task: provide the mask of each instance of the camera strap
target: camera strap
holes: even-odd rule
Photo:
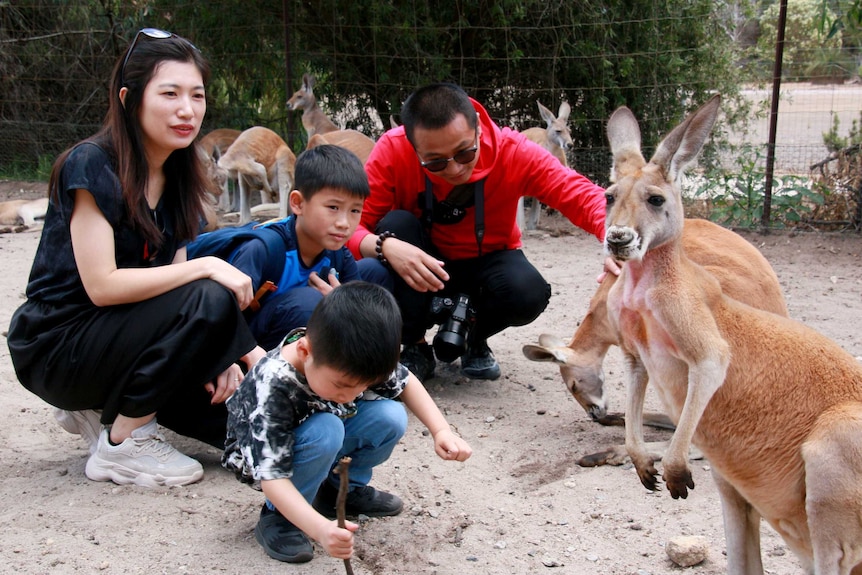
[[[475,212],[474,223],[474,229],[478,250],[478,255],[482,256],[482,244],[485,233],[484,210],[484,185],[485,179],[483,178],[473,183]],[[433,212],[434,202],[433,185],[429,177],[426,174],[425,204],[423,210],[422,221],[430,238],[430,233],[433,222]],[[461,190],[456,186],[450,193],[446,201],[452,199],[456,195],[461,196]],[[466,208],[456,205],[456,209],[466,209]]]

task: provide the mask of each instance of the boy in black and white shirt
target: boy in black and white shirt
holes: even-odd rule
[[[347,515],[385,516],[398,514],[404,506],[398,497],[369,487],[373,468],[388,459],[407,427],[405,404],[432,433],[436,452],[442,459],[464,461],[472,455],[470,446],[454,433],[420,381],[399,363],[401,320],[396,301],[384,288],[356,280],[336,288],[316,306],[306,329],[292,332],[250,370],[235,394],[228,400],[229,420],[223,465],[237,474],[238,479],[261,489],[267,498],[255,531],[256,539],[272,558],[295,563],[310,561],[314,552],[308,536],[317,541],[331,556],[344,559],[352,556],[354,523],[348,522],[345,530],[327,518],[334,518],[338,478],[331,470],[342,457],[351,457]]]

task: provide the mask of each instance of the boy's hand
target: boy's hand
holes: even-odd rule
[[[309,286],[316,289],[325,296],[337,286],[341,285],[336,271],[331,269],[327,278],[328,282],[321,278],[317,272],[311,272],[309,279]]]
[[[445,460],[466,461],[472,454],[472,450],[468,443],[456,434],[450,429],[446,428],[441,430],[434,435],[435,451],[441,458]]]
[[[358,524],[346,520],[344,529],[338,527],[337,521],[330,521],[326,525],[315,538],[328,554],[334,558],[347,559],[351,558],[353,551],[354,536],[353,532],[359,528]]]

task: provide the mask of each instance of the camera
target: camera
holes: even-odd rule
[[[433,340],[433,347],[436,357],[443,362],[451,362],[463,355],[467,350],[467,342],[470,330],[475,322],[475,311],[472,307],[468,296],[462,293],[457,295],[455,299],[448,297],[433,297],[431,303],[431,315],[434,322],[441,324]]]

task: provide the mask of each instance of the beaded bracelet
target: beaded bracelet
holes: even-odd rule
[[[389,238],[395,238],[396,236],[393,232],[389,231],[384,231],[379,234],[377,239],[375,249],[377,258],[384,266],[390,266],[388,261],[383,254],[382,246],[384,241]]]

